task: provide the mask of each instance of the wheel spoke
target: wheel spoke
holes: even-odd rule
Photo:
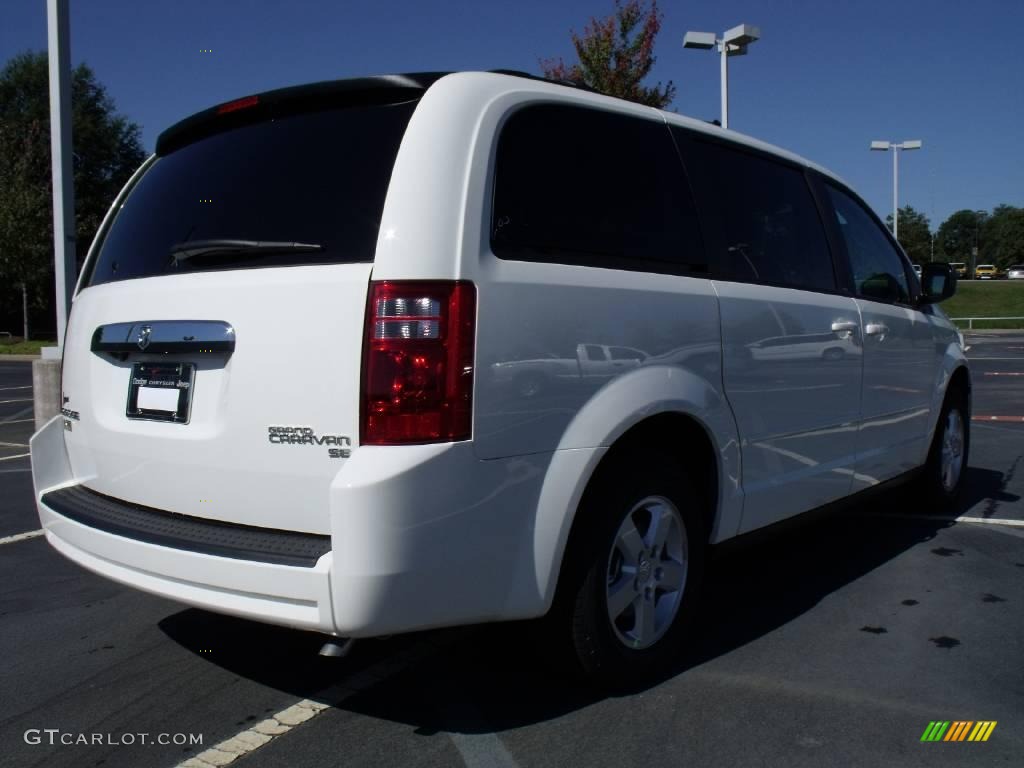
[[[635,563],[645,548],[644,542],[639,533],[634,526],[630,525],[627,530],[621,532],[618,539],[618,545],[623,554],[625,561]]]
[[[683,586],[686,575],[686,566],[673,560],[663,560],[658,566],[661,572],[661,577],[657,585],[660,590],[668,592],[679,591]]]
[[[635,614],[636,618],[633,633],[637,641],[642,644],[649,642],[655,635],[655,605],[652,599],[646,599],[642,596],[635,604]]]
[[[631,574],[625,574],[614,584],[609,587],[607,596],[608,614],[613,624],[621,615],[638,597],[635,587],[635,579]]]
[[[665,543],[672,524],[673,518],[672,512],[666,507],[662,505],[650,506],[651,522],[645,537],[645,542],[653,549],[660,551]]]

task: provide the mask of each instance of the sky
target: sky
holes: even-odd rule
[[[759,27],[762,35],[746,56],[730,59],[730,128],[796,152],[844,177],[883,217],[892,210],[892,163],[890,153],[868,152],[871,140],[923,140],[923,148],[900,157],[900,206],[910,204],[930,218],[934,230],[950,213],[963,208],[989,210],[1001,202],[1024,207],[1024,48],[1016,38],[1024,27],[1024,0],[736,0],[662,0],[663,20],[651,82],[672,80],[679,91],[670,109],[701,119],[719,118],[719,59],[713,52],[681,49],[686,30],[719,32],[744,22]],[[198,110],[250,93],[306,82],[392,72],[510,69],[539,73],[538,59],[557,56],[574,61],[569,29],[581,31],[591,17],[610,14],[614,0],[519,0],[514,4],[481,0],[344,2],[340,0],[177,0],[171,4],[143,0],[71,0],[71,61],[89,63],[123,114],[140,125],[147,151],[164,128]],[[0,38],[0,64],[21,51],[46,49],[46,0],[4,0]]]

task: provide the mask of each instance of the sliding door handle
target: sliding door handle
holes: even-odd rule
[[[859,326],[858,322],[848,321],[836,321],[831,324],[831,330],[842,338],[849,338],[852,334],[858,330]]]
[[[875,336],[884,337],[889,332],[889,328],[885,325],[880,323],[868,323],[865,328],[865,334],[869,336]]]

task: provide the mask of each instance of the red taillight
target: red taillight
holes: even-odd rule
[[[464,440],[470,438],[475,334],[475,287],[471,282],[371,282],[369,291],[362,370],[361,425],[361,443],[379,445]]]

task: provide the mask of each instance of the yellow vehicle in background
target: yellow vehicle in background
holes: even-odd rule
[[[995,265],[989,264],[983,264],[977,266],[975,270],[975,279],[983,280],[994,279],[997,277],[997,269]]]
[[[958,278],[967,278],[967,267],[965,263],[955,262],[951,262],[950,267],[955,271]]]

